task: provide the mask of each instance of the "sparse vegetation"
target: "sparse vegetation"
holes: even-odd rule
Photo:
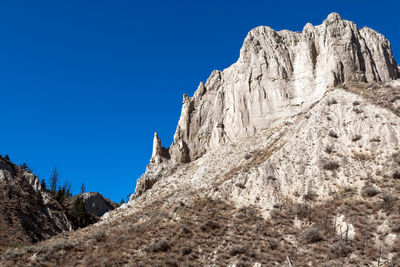
[[[187,197],[183,206],[179,201],[172,203],[161,196],[153,197],[151,192],[141,199],[147,198],[145,202],[137,202],[146,208],[141,208],[95,225],[66,234],[59,235],[56,239],[48,240],[30,248],[20,247],[18,252],[9,252],[4,262],[11,266],[43,264],[54,265],[66,264],[72,266],[81,264],[91,266],[103,265],[130,266],[204,266],[217,263],[223,266],[252,266],[256,263],[262,266],[280,265],[305,266],[367,266],[382,257],[390,267],[389,258],[395,261],[400,257],[399,240],[393,240],[394,245],[389,244],[381,250],[376,247],[376,243],[384,243],[391,232],[399,233],[400,215],[397,210],[400,204],[396,196],[400,187],[394,176],[394,168],[399,167],[389,156],[387,165],[383,164],[379,174],[373,170],[369,173],[348,171],[345,166],[357,156],[345,154],[339,142],[326,136],[327,130],[324,130],[325,137],[322,141],[334,143],[338,148],[335,152],[332,144],[318,164],[321,169],[333,171],[341,167],[340,172],[321,172],[321,179],[326,179],[339,185],[333,188],[328,200],[322,197],[316,201],[314,192],[319,192],[319,182],[306,187],[293,188],[298,198],[307,203],[296,204],[292,199],[272,200],[267,206],[274,205],[269,217],[265,217],[256,206],[245,206],[240,208],[222,199],[215,200],[194,192]],[[342,186],[343,175],[351,179],[353,175],[358,177],[369,186],[374,183],[383,192],[374,194],[362,192],[365,198],[360,197],[358,184],[346,184]],[[353,144],[354,149],[366,155],[363,161],[356,161],[361,166],[367,166],[375,158],[374,151],[365,149]],[[272,185],[279,184],[276,177],[265,175],[262,180]],[[343,139],[348,137],[349,132],[334,128]],[[231,179],[245,167],[227,175]],[[260,154],[254,153],[250,161],[258,160]],[[243,158],[243,154],[238,154],[239,162],[246,162]],[[232,179],[232,185],[243,186]],[[354,232],[349,231],[349,225],[354,227]],[[275,172],[265,172],[280,174],[277,168]],[[84,207],[83,202],[75,206]],[[220,185],[220,192],[226,189]],[[264,162],[268,156],[259,161]],[[81,214],[80,208],[75,211]]]
[[[55,193],[54,196],[55,200],[57,200],[61,205],[66,197],[67,198],[68,198],[72,196],[71,192],[70,191],[70,185],[67,181],[62,187],[60,185],[59,188]]]
[[[90,238],[93,239],[98,242],[106,240],[106,235],[104,231],[102,230],[100,230],[92,234]]]
[[[393,231],[391,232],[400,233],[400,224],[395,224],[397,225],[393,226],[391,230]]]
[[[400,165],[400,153],[393,153],[392,156],[394,162]],[[400,173],[400,170],[399,171]]]
[[[382,140],[378,137],[373,137],[375,138],[370,139],[370,142],[379,142]]]
[[[353,141],[351,142],[355,142],[361,140],[362,136],[358,134],[354,136],[353,136],[351,140]]]
[[[316,196],[317,198],[317,194],[311,190],[308,190],[306,194],[304,196],[304,200],[308,201],[312,201],[315,200]]]
[[[192,248],[189,246],[183,246],[181,249],[182,255],[187,255],[191,253],[192,252]]]
[[[208,231],[212,230],[217,229],[220,227],[218,223],[216,221],[212,220],[208,220],[201,226],[201,230],[204,231]]]
[[[248,153],[244,155],[244,157],[247,161],[248,160],[252,157],[252,155]]]
[[[322,240],[322,236],[321,236],[319,228],[311,227],[305,230],[303,237],[305,241],[305,242],[310,243],[314,243],[318,242]]]
[[[170,247],[170,243],[167,240],[163,239],[161,240],[156,242],[151,246],[149,250],[152,252],[165,252],[169,250],[171,246]]]
[[[85,187],[84,183],[82,183],[80,189],[80,193],[82,194],[86,192],[86,185]]]
[[[58,186],[59,180],[59,176],[56,168],[54,168],[52,174],[50,178],[50,192],[53,194],[55,194]]]
[[[363,266],[379,256],[379,252],[372,241],[377,226],[365,223],[366,218],[371,218],[371,213],[380,211],[379,199],[367,198],[363,200],[347,199],[344,194],[333,199],[319,205],[283,203],[281,208],[274,210],[267,221],[262,218],[255,207],[246,207],[239,209],[222,201],[196,198],[191,204],[187,204],[176,210],[162,208],[162,201],[157,201],[148,205],[146,209],[99,226],[73,232],[61,239],[49,240],[30,248],[20,248],[17,253],[9,251],[6,262],[12,265],[28,261],[33,253],[38,253],[42,263],[49,265],[59,263],[74,265],[83,260],[86,265],[96,265],[100,259],[116,265],[164,265],[168,264],[202,266],[210,261],[199,255],[214,255],[219,264],[226,266],[239,260],[244,264],[253,264],[257,262],[264,266],[269,266],[273,261],[281,265],[287,264],[287,254],[294,266],[322,266],[326,263],[334,263],[340,267],[354,264]],[[346,213],[356,229],[356,237],[351,241],[347,234],[337,235],[335,228],[335,216]],[[217,228],[205,231],[201,229],[201,225],[213,225],[218,224]],[[299,229],[294,226],[295,220],[300,220],[302,224]],[[357,256],[357,261],[353,262],[352,253]],[[397,206],[399,200],[395,199],[393,205]],[[394,223],[391,230],[397,231]],[[293,239],[300,241],[295,243],[291,241]],[[108,230],[112,226],[112,232]]]
[[[337,162],[333,161],[328,161],[323,164],[323,169],[327,170],[331,170],[332,171],[338,169],[340,166]]]
[[[81,197],[77,197],[75,200],[74,205],[75,211],[77,215],[78,224],[81,225],[86,225],[88,224],[90,220],[89,215],[86,210],[84,202],[82,198]]]
[[[388,210],[392,208],[397,199],[393,194],[389,193],[384,193],[382,197],[382,202],[383,200],[382,207],[383,209]]]
[[[366,197],[372,197],[378,194],[379,193],[378,189],[374,186],[366,186],[362,188],[362,195]]]
[[[334,138],[338,138],[338,136],[336,132],[332,130],[330,130],[328,134],[330,137]]]
[[[22,163],[20,167],[22,167],[20,168],[26,171],[30,171],[31,173],[31,170],[27,164],[26,163],[23,163],[23,165]]]
[[[330,251],[336,256],[342,257],[346,257],[348,255],[352,252],[352,248],[350,244],[350,243],[347,242],[342,240],[341,240],[334,242],[330,247]]]
[[[239,254],[246,254],[248,250],[247,247],[239,246],[235,246],[230,249],[229,253],[231,256],[235,256]]]
[[[325,152],[329,154],[333,153],[334,151],[334,146],[332,145],[327,145],[325,148]]]
[[[294,214],[301,218],[307,218],[311,211],[311,208],[309,204],[303,203],[298,203],[295,207]]]
[[[393,100],[399,97],[398,89],[395,87],[385,85],[381,83],[375,83],[371,84],[363,83],[349,83],[346,87],[347,90],[362,96],[366,99],[371,103],[377,106],[390,110],[399,117],[400,115],[400,109],[395,107]],[[356,108],[359,105],[355,105]]]
[[[43,204],[43,198],[42,194],[40,190],[37,190],[35,194],[37,199],[40,204]]]
[[[42,189],[44,191],[48,190],[47,189],[47,187],[46,189],[47,185],[45,180],[44,177],[41,181]]]
[[[330,106],[338,103],[336,99],[332,98],[333,99],[328,100],[327,104],[329,105],[327,106]]]

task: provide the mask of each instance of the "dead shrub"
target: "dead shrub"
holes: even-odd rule
[[[367,197],[372,197],[378,194],[379,193],[378,189],[374,186],[367,186],[363,187],[361,192],[362,196]]]
[[[334,146],[332,145],[327,145],[325,148],[325,152],[329,154],[333,153],[334,151]]]
[[[365,153],[360,153],[356,151],[352,151],[353,153],[353,155],[354,159],[358,160],[363,161],[369,160],[371,158],[370,155],[369,155]]]
[[[268,242],[269,247],[271,250],[275,250],[278,246],[278,244],[279,244],[277,240],[272,238],[273,239],[269,239]]]
[[[398,198],[393,195],[389,193],[385,193],[382,197],[382,202],[383,200],[382,206],[384,209],[388,209],[392,208],[394,204],[397,199]]]
[[[144,233],[145,231],[144,227],[143,226],[139,224],[134,224],[136,225],[131,225],[128,227],[128,231],[132,231],[138,233]]]
[[[162,239],[150,246],[149,250],[151,251],[149,252],[155,252],[153,253],[160,252],[165,252],[169,250],[171,246],[170,247],[170,243],[167,240],[163,239]]]
[[[304,200],[308,201],[312,201],[316,199],[317,195],[316,193],[310,190],[311,191],[309,191],[303,196]]]
[[[267,227],[265,223],[263,222],[258,222],[256,225],[256,226],[253,231],[254,232],[258,234],[260,234],[265,235],[266,233],[266,229]]]
[[[5,252],[3,256],[6,260],[7,259],[11,260],[19,257],[24,254],[23,253],[23,252],[16,249],[12,249],[10,251],[9,249],[6,253]]]
[[[235,256],[239,254],[247,254],[248,248],[246,247],[235,246],[230,249],[229,253],[231,256]]]
[[[63,240],[55,240],[55,241],[50,243],[47,248],[47,250],[51,253],[53,253],[64,249],[66,245],[66,242]],[[97,238],[93,238],[96,239],[97,242]]]
[[[370,138],[370,142],[381,142],[381,141],[380,137],[375,137],[371,139]]]
[[[338,138],[338,136],[336,132],[332,130],[330,130],[328,134],[330,137],[334,138]]]
[[[350,244],[349,243],[342,240],[338,241],[337,241],[330,246],[330,250],[335,256],[344,257],[345,257],[352,252],[352,248]]]
[[[177,262],[171,259],[169,259],[165,262],[165,266],[168,267],[177,267],[179,266]]]
[[[186,224],[183,224],[181,228],[183,234],[187,234],[191,233],[191,231],[187,226]]]
[[[303,239],[308,243],[315,243],[323,240],[322,235],[321,237],[320,231],[318,228],[314,227],[307,228],[303,235]]]
[[[91,235],[91,239],[93,239],[97,241],[98,242],[104,240],[106,236],[104,231],[102,230],[100,230],[95,233]]]
[[[333,98],[327,101],[327,105],[330,106],[338,103],[336,99]]]
[[[329,161],[323,164],[323,169],[328,170],[332,170],[330,171],[338,169],[340,166],[337,162],[333,161]]]
[[[250,154],[245,154],[244,157],[247,161],[248,160],[253,156]]]
[[[400,231],[400,224],[398,224],[396,225],[391,228],[392,232],[394,232],[399,233]]]
[[[182,256],[183,255],[187,255],[191,253],[192,252],[192,248],[188,246],[183,246],[181,249]]]
[[[362,136],[358,134],[354,136],[353,136],[352,140],[351,138],[352,142],[354,142],[359,141],[362,137]]]
[[[310,212],[311,209],[309,205],[305,203],[300,203],[296,205],[294,212],[299,218],[303,218],[308,216]]]
[[[393,161],[397,163],[398,164],[400,164],[400,153],[393,153],[392,155]]]
[[[201,226],[201,230],[205,232],[206,231],[215,230],[213,229],[218,229],[220,227],[218,223],[216,221],[212,220],[208,220]]]

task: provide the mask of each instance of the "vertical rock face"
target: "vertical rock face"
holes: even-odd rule
[[[389,41],[382,35],[368,28],[358,29],[355,23],[343,19],[336,13],[331,13],[321,25],[315,26],[308,23],[301,32],[292,32],[287,30],[277,31],[265,26],[258,27],[250,31],[246,37],[237,62],[223,71],[214,71],[205,84],[201,83],[193,97],[184,96],[182,111],[172,146],[168,149],[174,162],[186,162],[196,159],[209,150],[236,138],[249,136],[260,130],[265,129],[287,117],[297,113],[322,96],[328,88],[346,82],[373,82],[397,79],[398,72]]]
[[[148,189],[158,180],[159,172],[167,164],[187,163],[199,158],[207,152],[229,142],[245,137],[251,136],[263,130],[273,127],[289,117],[304,111],[323,96],[328,89],[347,82],[377,82],[395,80],[399,73],[389,42],[384,36],[366,27],[359,29],[353,22],[342,19],[338,13],[332,13],[319,26],[314,26],[309,23],[304,27],[302,32],[293,32],[286,30],[276,31],[265,25],[252,29],[245,38],[238,61],[223,71],[213,71],[205,84],[200,83],[192,98],[184,95],[182,110],[172,145],[167,149],[161,148],[161,141],[155,136],[152,160],[143,178],[139,180],[136,193],[140,193]]]

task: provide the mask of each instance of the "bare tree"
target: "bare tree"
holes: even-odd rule
[[[65,195],[66,197],[70,197],[72,195],[71,192],[71,186],[70,182],[66,181],[65,180],[63,188],[65,191]]]
[[[80,190],[81,194],[85,193],[86,192],[86,188],[83,182],[81,185],[81,189]]]
[[[52,174],[50,178],[50,191],[51,193],[55,193],[56,192],[59,180],[59,175],[57,171],[56,166],[53,170]]]
[[[41,181],[42,189],[45,190],[46,190],[46,187],[47,185],[45,180],[44,177]]]

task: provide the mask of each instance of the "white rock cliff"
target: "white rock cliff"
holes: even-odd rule
[[[160,139],[155,134],[151,162],[138,184],[135,195],[140,195],[159,179],[163,166],[190,162],[197,159],[209,151],[239,138],[247,137],[279,124],[287,118],[305,110],[322,97],[328,89],[347,82],[378,82],[394,80],[398,77],[398,69],[388,40],[382,35],[367,27],[360,29],[353,22],[342,19],[338,13],[331,13],[321,25],[315,26],[308,23],[301,32],[293,32],[286,30],[276,31],[266,26],[257,27],[250,31],[244,41],[238,61],[223,71],[213,71],[205,84],[200,84],[193,97],[184,96],[181,116],[174,137],[173,143],[168,149],[162,148]]]

